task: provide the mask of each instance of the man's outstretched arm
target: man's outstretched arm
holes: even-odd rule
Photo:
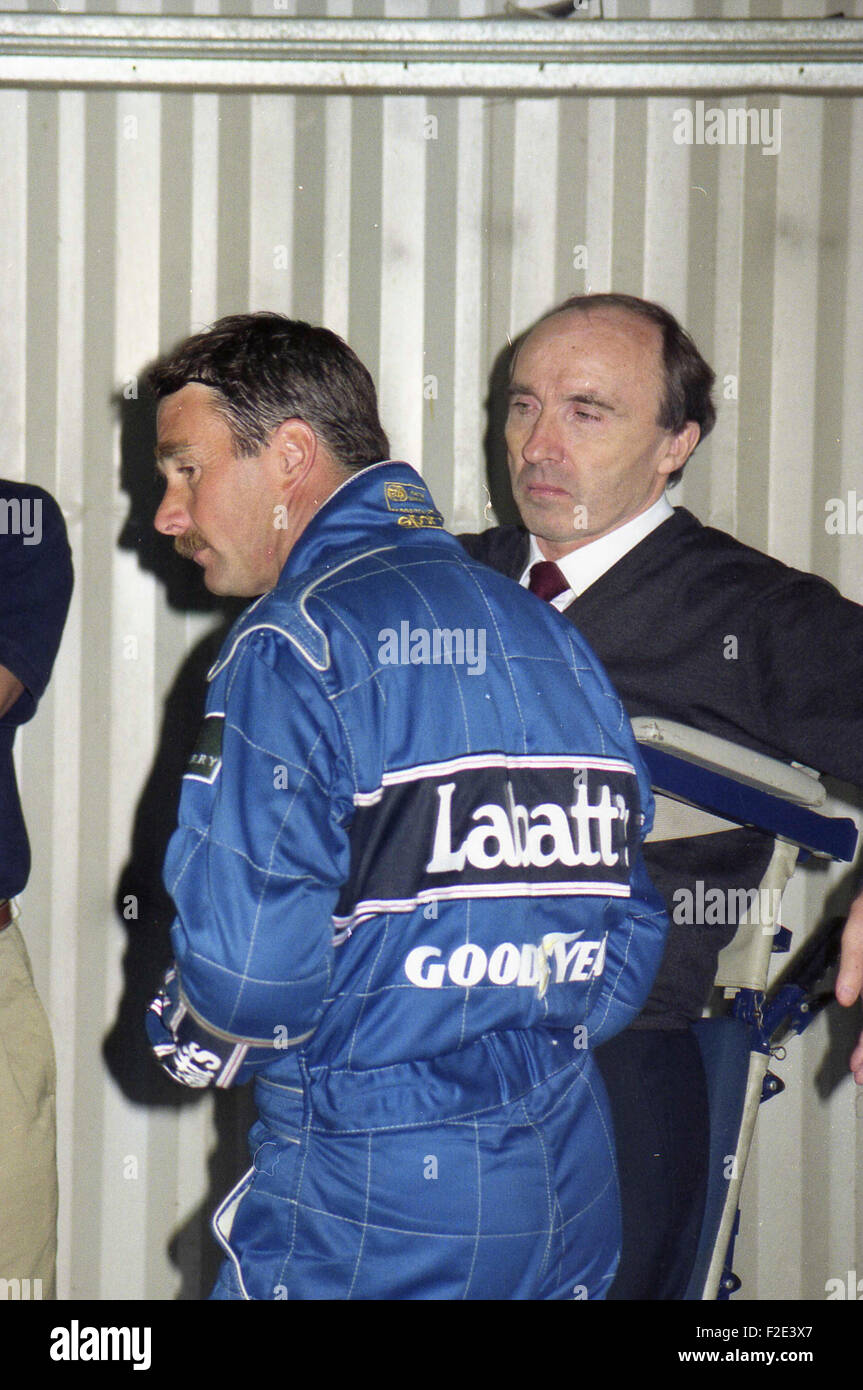
[[[836,998],[841,1005],[849,1006],[863,995],[863,890],[852,903],[842,937],[841,948],[840,969],[835,988]],[[863,1032],[850,1059],[850,1067],[858,1084],[863,1085]]]

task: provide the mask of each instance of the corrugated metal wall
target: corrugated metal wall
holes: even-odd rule
[[[204,1217],[243,1166],[248,1097],[176,1095],[143,1054],[139,1016],[167,949],[170,910],[158,881],[184,750],[194,733],[204,674],[223,615],[153,536],[152,420],[138,381],[156,351],[223,313],[265,307],[324,322],[346,336],[375,373],[395,453],[420,465],[453,529],[477,529],[505,508],[494,458],[489,486],[484,442],[490,375],[506,340],[566,293],[611,288],[661,299],[687,324],[719,375],[720,424],[689,470],[677,497],[703,518],[790,562],[815,569],[862,602],[861,536],[827,534],[826,502],[863,490],[863,99],[769,94],[705,100],[710,108],[757,107],[781,122],[781,149],[675,142],[682,107],[695,111],[695,98],[181,93],[0,89],[0,399],[5,427],[2,474],[46,485],[62,502],[75,555],[78,586],[55,677],[36,722],[20,741],[19,767],[36,862],[22,923],[55,1032],[60,1076],[61,1297],[137,1299],[201,1296],[217,1259]],[[845,1064],[856,1022],[831,1011],[776,1066],[789,1088],[766,1108],[747,1184],[739,1263],[746,1297],[824,1298],[826,1280],[863,1266],[860,1112]],[[786,924],[816,922],[826,900],[838,912],[847,872],[801,874],[790,893]],[[421,6],[333,3],[303,6],[304,15],[421,16]],[[430,5],[431,16],[481,15],[494,5]],[[620,6],[605,15],[693,13]],[[253,12],[289,14],[298,6],[277,3]]]

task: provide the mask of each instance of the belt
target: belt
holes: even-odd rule
[[[10,900],[0,900],[0,931],[6,928],[13,920],[12,906]]]

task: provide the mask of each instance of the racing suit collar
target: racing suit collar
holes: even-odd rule
[[[400,461],[382,461],[355,472],[332,493],[312,519],[291,550],[280,577],[279,585],[327,562],[339,563],[346,553],[368,544],[380,549],[382,543],[401,544],[408,538],[419,539],[424,531],[431,530],[439,536],[444,526],[442,518],[421,475],[407,463]],[[381,525],[387,521],[391,521],[391,530]]]

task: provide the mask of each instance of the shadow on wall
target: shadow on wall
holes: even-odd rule
[[[206,1102],[201,1094],[178,1086],[161,1071],[148,1048],[143,1016],[172,958],[169,934],[174,915],[173,904],[162,883],[162,868],[168,841],[176,824],[182,774],[195,743],[205,704],[208,671],[245,602],[220,600],[205,589],[199,568],[177,556],[169,540],[156,532],[152,524],[163,491],[154,466],[155,404],[148,394],[144,399],[116,401],[121,415],[121,481],[129,500],[129,513],[117,544],[136,553],[142,568],[154,575],[164,588],[169,606],[180,613],[213,613],[214,629],[192,649],[180,668],[165,701],[163,721],[153,762],[136,809],[129,855],[117,885],[115,903],[118,918],[127,936],[123,992],[114,1023],[104,1041],[103,1054],[111,1075],[131,1103],[149,1108],[170,1108]],[[246,1135],[255,1115],[250,1086],[212,1095],[217,1142],[209,1161],[207,1196],[172,1237],[168,1252],[182,1279],[179,1299],[201,1299],[208,1295],[223,1255],[209,1229],[209,1218],[219,1201],[248,1167]]]
[[[484,443],[488,485],[492,506],[500,525],[517,523],[521,520],[511,492],[504,437],[504,430],[508,407],[508,391],[511,362],[526,334],[522,334],[514,343],[506,345],[496,357],[489,379],[489,387],[486,403],[487,426]]]

